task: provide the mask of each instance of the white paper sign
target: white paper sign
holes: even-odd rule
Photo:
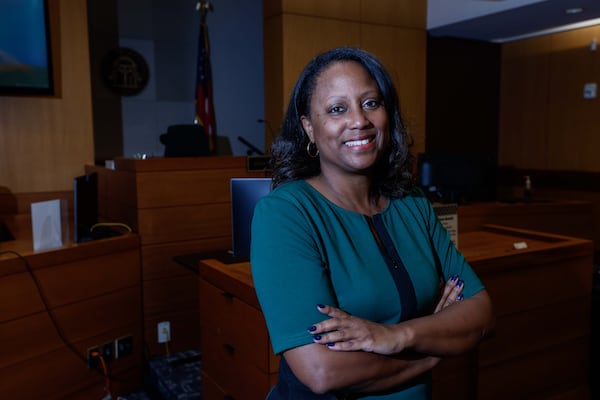
[[[33,238],[34,251],[56,248],[62,246],[61,212],[60,209],[60,199],[31,203],[31,211]]]

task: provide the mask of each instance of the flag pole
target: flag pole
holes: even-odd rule
[[[197,2],[196,9],[200,11],[201,19],[201,23],[205,23],[207,13],[212,10],[212,5],[210,1],[211,0],[201,0]]]
[[[209,150],[211,154],[216,154],[216,124],[213,106],[212,91],[212,76],[210,62],[210,54],[208,42],[208,30],[206,22],[207,13],[213,9],[210,0],[201,0],[196,3],[196,8],[200,13],[200,28],[198,58],[196,92],[196,110],[195,123],[202,126],[209,145]]]

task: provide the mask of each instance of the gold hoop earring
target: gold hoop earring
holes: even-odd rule
[[[314,142],[309,141],[306,148],[307,154],[312,158],[316,158],[319,154],[319,150]],[[311,152],[311,145],[314,145],[315,152]]]

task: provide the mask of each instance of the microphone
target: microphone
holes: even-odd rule
[[[241,136],[237,136],[239,137],[237,139],[249,148],[247,151],[247,155],[249,156],[255,153],[258,155],[264,155],[264,153],[263,152]]]
[[[256,122],[265,124],[268,130],[272,144],[275,140],[275,133],[269,121],[261,118],[260,118],[256,120],[258,121]]]

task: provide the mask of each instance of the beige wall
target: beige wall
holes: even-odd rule
[[[86,0],[50,0],[53,55],[53,62],[57,70],[55,82],[58,89],[56,95],[51,97],[31,96],[27,97],[5,96],[0,97],[0,192],[8,191],[15,193],[68,190],[72,189],[72,178],[83,173],[83,165],[93,163],[93,141],[89,63],[87,13]]]

